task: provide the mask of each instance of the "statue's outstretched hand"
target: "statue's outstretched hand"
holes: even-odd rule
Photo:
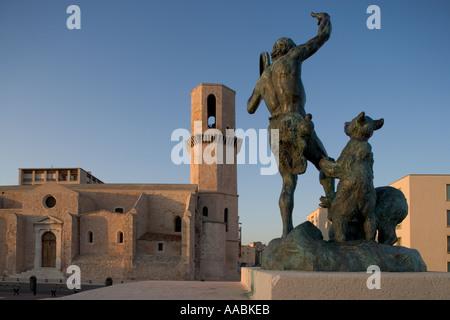
[[[326,13],[311,13],[311,16],[318,19],[319,31],[319,35],[329,35],[331,32],[331,27],[330,16]]]
[[[311,16],[317,18],[318,20],[318,25],[320,25],[322,21],[330,20],[328,19],[330,18],[329,15],[326,13],[311,13]]]

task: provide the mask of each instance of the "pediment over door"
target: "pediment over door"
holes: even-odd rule
[[[35,222],[34,225],[61,225],[63,224],[63,220],[62,219],[51,216],[46,216],[46,217],[42,219]]]

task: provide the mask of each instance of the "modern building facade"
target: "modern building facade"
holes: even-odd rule
[[[203,163],[191,163],[191,180],[189,184],[120,184],[104,183],[90,173],[80,168],[44,168],[19,170],[19,186],[0,186],[0,274],[4,276],[16,275],[27,271],[45,268],[57,269],[64,273],[67,267],[74,264],[81,268],[81,277],[87,279],[104,279],[110,276],[116,279],[216,280],[238,279],[239,232],[238,227],[238,204],[236,160],[233,164]],[[235,92],[221,84],[201,84],[191,92],[192,121],[213,121],[214,126],[201,126],[189,150],[193,158],[206,148],[220,149],[224,144],[211,138],[207,130],[213,128],[225,134],[225,128],[235,128]],[[234,137],[230,137],[232,147],[235,148]],[[234,158],[237,152],[234,148]]]
[[[409,208],[409,214],[397,228],[396,232],[399,239],[399,245],[416,249],[421,253],[422,257],[427,265],[429,271],[450,271],[450,221],[447,219],[450,214],[450,175],[430,175],[410,174],[391,184],[391,186],[400,189],[405,195],[407,199]]]
[[[60,168],[56,169],[52,168],[42,168],[40,169],[19,169],[19,185],[36,185],[43,184],[49,182],[57,182],[61,184],[102,184],[103,182],[94,176],[89,172],[86,171],[81,168]]]
[[[450,175],[432,175],[410,174],[394,182],[389,185],[402,191],[407,199],[409,210],[408,216],[397,227],[396,232],[399,239],[395,245],[399,245],[416,249],[419,251],[427,266],[428,271],[450,271]],[[318,209],[307,216],[307,220],[312,222],[321,230],[325,240],[327,240],[329,227],[331,223],[327,218],[327,209]]]

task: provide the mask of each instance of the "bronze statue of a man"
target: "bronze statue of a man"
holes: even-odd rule
[[[307,120],[310,125],[311,116],[306,114],[304,107],[306,101],[306,97],[301,78],[301,63],[312,55],[329,39],[331,32],[330,16],[326,13],[311,13],[312,16],[318,19],[319,28],[318,35],[304,44],[297,46],[290,38],[281,38],[274,45],[271,54],[272,66],[266,52],[261,54],[260,63],[260,77],[247,104],[247,109],[250,114],[254,114],[263,98],[271,115],[270,120],[269,133],[274,129],[279,129],[279,140],[278,149],[279,153],[278,168],[283,180],[282,191],[279,200],[279,204],[283,225],[283,238],[293,229],[292,216],[294,201],[294,193],[297,182],[297,175],[305,172],[307,160],[314,164],[316,168],[320,171],[319,180],[324,189],[326,198],[321,197],[321,206],[327,207],[334,196],[334,180],[327,177],[319,167],[319,163],[322,158],[328,158],[325,148],[313,129],[306,134],[301,132],[306,127],[312,127],[304,124]]]

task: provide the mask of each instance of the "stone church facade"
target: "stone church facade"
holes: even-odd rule
[[[193,131],[195,121],[197,126],[202,123],[201,132],[186,142],[192,160],[209,147],[220,148],[228,142],[227,152],[233,151],[234,162],[208,164],[204,161],[191,161],[191,180],[189,184],[118,184],[104,183],[90,173],[80,168],[65,168],[19,169],[19,186],[0,186],[0,275],[9,276],[44,268],[56,269],[64,273],[69,265],[80,266],[82,279],[104,279],[109,276],[117,279],[212,280],[229,280],[238,279],[237,269],[239,249],[237,177],[236,162],[237,140],[234,136],[224,140],[211,138],[208,132],[225,133],[225,129],[235,129],[235,92],[221,84],[201,84],[191,92],[191,119]]]

